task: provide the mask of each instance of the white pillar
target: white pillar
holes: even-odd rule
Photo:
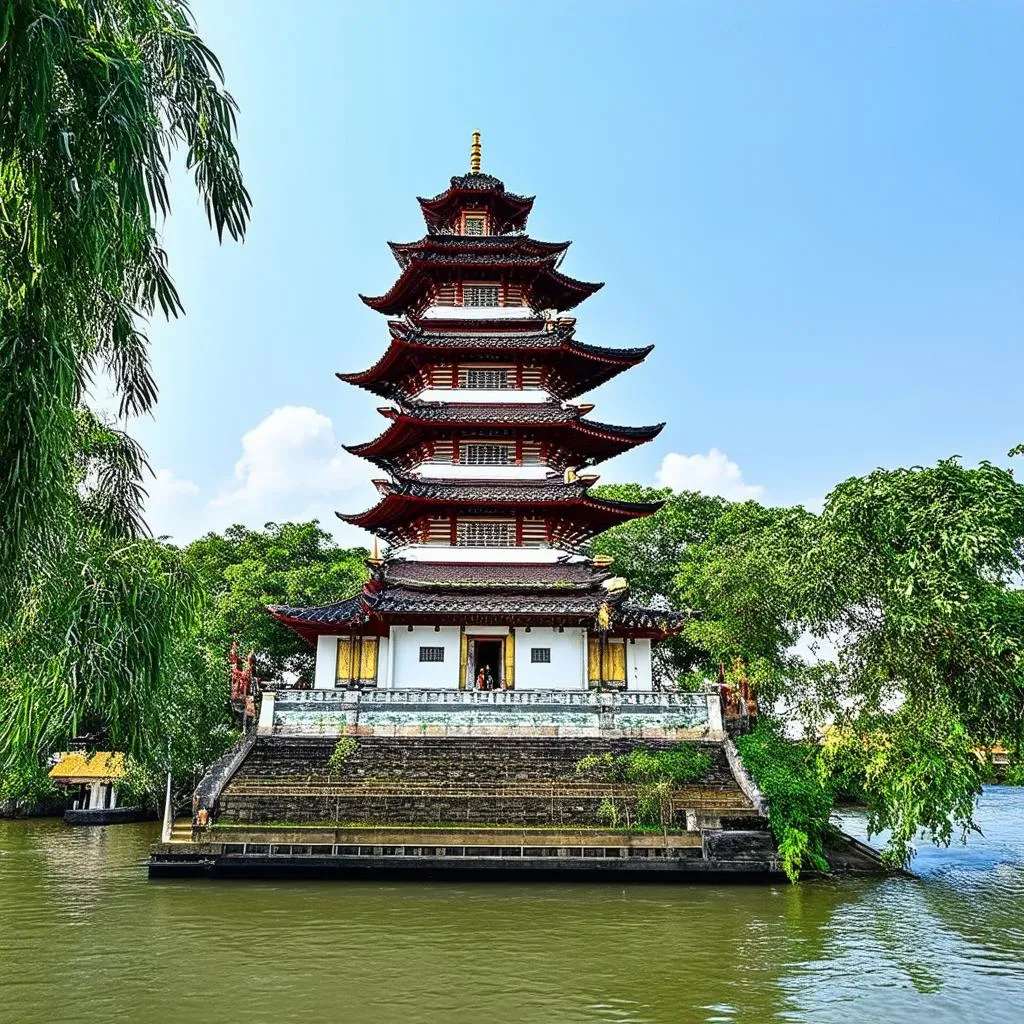
[[[396,627],[392,626],[389,629],[389,637],[385,686],[390,689],[395,687],[394,673],[395,659],[396,633]]]

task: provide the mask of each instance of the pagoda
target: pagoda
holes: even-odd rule
[[[558,269],[570,243],[537,241],[524,232],[535,199],[507,192],[501,180],[481,172],[479,132],[473,135],[470,173],[451,178],[449,188],[433,198],[418,200],[428,231],[418,242],[389,244],[401,272],[388,292],[361,301],[388,318],[388,349],[370,369],[336,376],[389,402],[378,410],[387,424],[376,438],[346,448],[379,468],[379,501],[367,511],[338,517],[368,530],[388,545],[384,557],[369,560],[370,576],[359,595],[321,607],[270,606],[270,613],[317,648],[314,688],[561,690],[606,689],[653,690],[651,644],[681,629],[686,616],[631,603],[627,581],[613,574],[608,557],[590,557],[587,542],[607,528],[655,513],[661,504],[617,501],[595,496],[593,467],[658,435],[664,425],[617,426],[591,419],[592,404],[577,401],[591,389],[646,359],[653,346],[608,349],[579,341],[571,311],[602,286],[570,278]]]

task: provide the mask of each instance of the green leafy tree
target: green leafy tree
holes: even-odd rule
[[[684,636],[694,649],[702,652],[700,668],[711,677],[723,663],[729,674],[742,673],[753,683],[763,704],[769,707],[782,694],[793,696],[796,685],[804,680],[805,663],[793,651],[804,625],[793,600],[800,560],[816,518],[802,508],[774,509],[749,501],[729,506],[716,520],[701,543],[689,545],[680,555],[674,581],[678,604],[700,609],[701,617],[687,624]]]
[[[81,409],[74,420],[76,458],[68,468],[69,485],[61,504],[61,533],[26,553],[32,577],[17,611],[0,630],[0,791],[27,799],[40,796],[46,758],[80,733],[92,735],[105,747],[128,752],[155,779],[171,765],[178,778],[186,778],[218,753],[226,741],[228,676],[224,665],[206,657],[199,632],[207,599],[200,579],[186,564],[179,550],[134,534],[142,495],[138,472],[144,463],[140,448],[126,435]]]
[[[814,688],[816,714],[835,724],[837,755],[831,762],[866,797],[874,824],[894,830],[887,854],[896,863],[909,858],[918,829],[923,828],[936,842],[949,842],[953,824],[965,833],[973,827],[972,807],[985,773],[971,747],[1011,736],[1019,746],[1024,720],[1024,674],[1020,655],[1024,644],[1024,600],[1015,585],[1021,575],[1024,532],[1024,490],[1007,471],[986,463],[969,470],[952,458],[933,467],[878,471],[840,484],[831,494],[800,562],[793,605],[816,634],[835,643],[836,657],[818,669]]]
[[[190,544],[184,555],[213,599],[203,624],[206,643],[225,657],[232,642],[238,642],[243,654],[251,650],[256,654],[258,671],[262,678],[276,678],[286,670],[311,679],[315,655],[309,645],[270,616],[265,607],[269,604],[304,605],[333,603],[355,595],[368,577],[365,562],[370,553],[364,548],[341,549],[316,522],[267,524],[263,530],[252,530],[236,524],[221,534],[210,534]]]
[[[78,421],[85,388],[98,370],[108,374],[125,416],[149,412],[157,398],[144,331],[145,320],[158,309],[173,316],[182,309],[157,232],[158,221],[169,212],[168,159],[181,146],[217,234],[243,237],[250,201],[242,182],[235,143],[235,103],[222,86],[221,65],[195,32],[185,0],[0,0],[0,619],[10,618],[32,571],[32,550],[60,542],[64,510],[74,481],[68,467],[77,459]]]
[[[941,844],[973,827],[973,805],[985,773],[972,747],[1008,738],[1017,751],[1024,745],[1024,593],[1018,588],[1024,551],[1024,491],[1009,472],[986,463],[970,470],[951,458],[931,467],[879,471],[843,482],[832,491],[820,516],[795,509],[772,509],[750,502],[713,508],[687,495],[647,520],[610,530],[607,550],[639,595],[668,593],[674,606],[698,608],[703,615],[684,630],[681,663],[710,677],[721,661],[755,683],[763,715],[802,722],[809,737],[828,727],[827,753],[814,762],[828,792],[837,787],[858,792],[867,801],[873,827],[892,832],[886,854],[891,863],[905,862],[921,829]],[[797,865],[816,853],[815,834],[827,826],[818,797],[786,818],[805,821],[787,839],[790,863]],[[802,639],[820,643],[820,660],[805,658],[795,645]],[[626,488],[617,497],[648,497],[651,493]]]
[[[680,560],[689,548],[707,541],[713,526],[730,507],[725,499],[692,492],[675,492],[667,488],[650,488],[635,484],[599,486],[593,490],[596,495],[615,500],[639,502],[664,501],[664,506],[654,515],[613,528],[594,539],[591,546],[592,554],[612,556],[614,571],[629,581],[631,600],[674,608],[695,607],[685,603],[688,596],[679,592],[675,582]],[[670,675],[685,684],[698,671],[706,672],[712,657],[688,632],[655,647],[656,670],[661,674]]]
[[[9,773],[42,762],[49,753],[66,748],[69,740],[80,734],[94,735],[105,748],[128,752],[145,765],[161,768],[167,764],[169,742],[183,773],[206,759],[215,745],[216,726],[226,723],[227,672],[223,666],[202,663],[196,630],[205,596],[179,552],[154,540],[138,539],[113,541],[94,528],[86,528],[34,582],[16,624],[0,640],[0,766]]]

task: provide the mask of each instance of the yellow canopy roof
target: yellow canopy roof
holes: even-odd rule
[[[124,777],[124,754],[116,752],[98,752],[90,756],[80,752],[73,752],[62,755],[59,761],[49,772],[51,778],[68,781],[81,780],[116,780]]]

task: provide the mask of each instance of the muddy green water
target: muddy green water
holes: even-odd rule
[[[143,862],[155,825],[70,829],[55,821],[0,821],[0,1021],[171,1024],[179,1022],[474,1022],[766,1022],[1024,1022],[1024,791],[993,787],[983,797],[979,815],[986,834],[945,852],[925,848],[915,864],[921,879],[819,882],[794,886],[644,886],[147,881]]]

